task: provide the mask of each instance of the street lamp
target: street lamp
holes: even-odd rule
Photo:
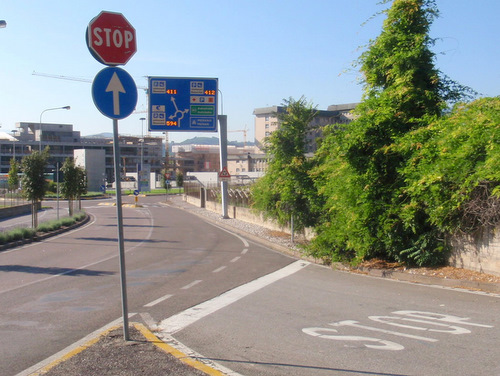
[[[139,187],[139,191],[142,191],[143,170],[144,147],[144,137],[143,124],[146,119],[147,118],[142,117],[139,119],[141,122],[141,151],[140,168],[139,175],[138,173],[139,181],[138,185]]]
[[[15,144],[16,140],[13,140],[13,157],[14,161],[16,157],[15,148]],[[17,129],[13,129],[15,130],[11,130],[11,132],[15,138],[15,136],[16,132],[17,134]]]
[[[69,106],[65,106],[63,107],[51,108],[43,110],[40,115],[39,124],[39,150],[41,153],[42,149],[42,116],[45,112],[55,110],[62,110],[60,109],[70,110],[71,107]]]

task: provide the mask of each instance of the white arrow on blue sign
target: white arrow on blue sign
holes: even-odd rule
[[[94,79],[92,86],[92,94],[94,103],[100,112],[107,117],[114,119],[122,119],[128,117],[134,110],[136,106],[138,97],[136,84],[130,75],[123,69],[115,67],[109,67],[100,71]]]

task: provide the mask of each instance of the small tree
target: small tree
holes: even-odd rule
[[[79,209],[81,212],[81,197],[87,193],[87,178],[86,171],[81,167],[77,167],[77,185],[78,183],[77,195],[79,203]]]
[[[310,129],[310,125],[317,113],[312,104],[306,103],[306,98],[302,97],[298,100],[291,99],[283,101],[287,111],[277,114],[281,126],[268,138],[269,146],[267,152],[269,161],[266,173],[252,188],[252,193],[254,200],[253,207],[263,212],[270,217],[277,219],[279,223],[284,224],[288,223],[293,215],[296,228],[300,229],[314,223],[315,217],[312,213],[314,207],[313,202],[315,197],[313,181],[309,175],[311,163],[306,157],[307,145],[306,134]]]
[[[35,228],[38,226],[37,210],[38,203],[42,200],[45,195],[47,187],[47,183],[45,179],[44,172],[49,156],[49,150],[47,147],[43,152],[33,151],[31,155],[24,156],[21,162],[21,167],[24,174],[21,180],[23,196],[31,202],[32,206],[32,227]]]
[[[10,169],[8,175],[8,186],[10,191],[13,191],[18,188],[19,184],[19,175],[18,177],[19,168],[18,164],[14,158],[13,157],[10,161]]]
[[[177,187],[181,188],[182,186],[183,188],[184,177],[182,173],[180,172],[179,171],[176,175],[176,183]]]
[[[69,215],[72,216],[74,211],[73,204],[74,206],[74,200],[80,198],[82,194],[85,194],[87,190],[86,185],[86,178],[85,171],[80,167],[75,166],[74,160],[68,157],[62,165],[61,170],[64,175],[61,191],[62,195],[68,200]]]

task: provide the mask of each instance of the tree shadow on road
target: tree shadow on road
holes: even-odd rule
[[[178,243],[178,241],[159,240],[149,239],[135,239],[125,238],[124,241],[127,242],[133,242],[154,243]],[[116,242],[118,238],[102,237],[80,237],[79,240],[101,241],[111,241]]]
[[[37,274],[63,275],[76,276],[97,276],[112,275],[117,274],[114,272],[104,271],[84,269],[78,269],[58,267],[43,267],[23,265],[0,265],[0,272],[15,272]]]

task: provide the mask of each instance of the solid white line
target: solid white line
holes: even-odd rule
[[[299,260],[279,270],[231,290],[217,297],[190,308],[182,312],[164,320],[159,324],[158,328],[164,335],[171,335],[183,329],[201,319],[271,284],[281,279],[291,275],[301,270],[311,263]]]
[[[231,231],[216,224],[209,222],[205,222],[211,225],[220,229],[221,230],[231,234],[232,235],[236,237],[242,241],[245,247],[249,247],[249,244],[247,240],[239,235]]]
[[[217,273],[225,269],[226,267],[227,266],[222,266],[212,271],[212,273]]]
[[[187,285],[181,288],[182,290],[186,290],[200,283],[201,282],[203,281],[201,280],[196,280]]]
[[[157,304],[173,296],[174,295],[168,294],[153,301],[143,306],[146,307],[152,307]]]
[[[233,263],[237,261],[242,257],[239,256],[234,258],[229,262]]]

